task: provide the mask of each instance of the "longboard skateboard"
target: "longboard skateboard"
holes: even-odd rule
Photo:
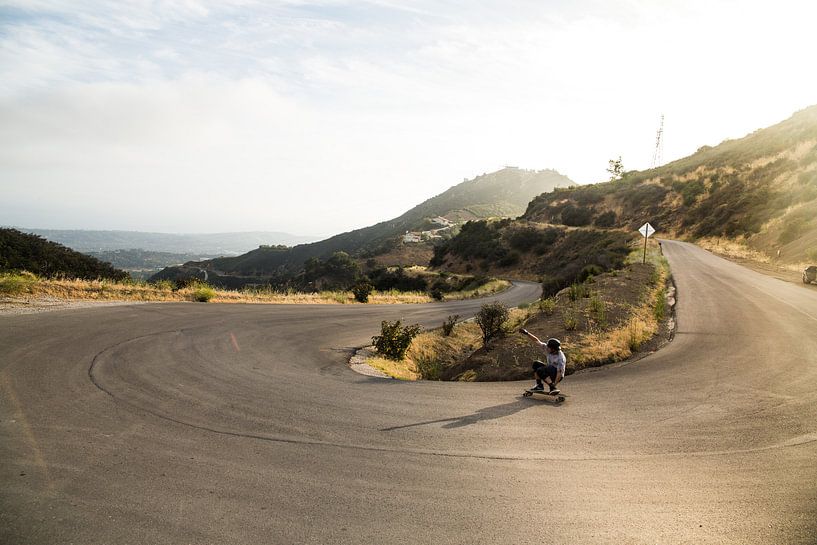
[[[552,392],[541,390],[526,389],[523,393],[523,397],[530,397],[536,394],[543,396],[550,397],[554,397],[557,402],[564,402],[566,398],[564,394],[561,394],[559,390]]]

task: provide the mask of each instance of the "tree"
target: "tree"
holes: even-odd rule
[[[492,339],[500,337],[504,335],[503,325],[509,316],[509,310],[503,303],[499,302],[488,304],[484,304],[476,316],[475,320],[482,331],[483,337],[483,342],[486,347]]]
[[[612,159],[608,161],[608,165],[607,171],[611,176],[610,181],[615,181],[621,179],[624,173],[621,156],[616,160]]]

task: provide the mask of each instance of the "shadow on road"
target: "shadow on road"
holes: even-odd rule
[[[503,418],[518,413],[525,409],[536,406],[541,406],[541,403],[533,403],[528,400],[521,399],[513,402],[480,409],[473,413],[468,415],[426,421],[380,429],[379,431],[392,431],[400,429],[408,428],[440,423],[445,423],[441,428],[448,429],[454,429],[475,424],[482,421]]]

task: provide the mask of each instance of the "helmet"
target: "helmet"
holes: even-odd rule
[[[546,344],[547,348],[560,349],[561,343],[558,339],[554,338],[549,338]]]

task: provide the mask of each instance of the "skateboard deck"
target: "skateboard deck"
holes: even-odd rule
[[[551,397],[555,398],[557,402],[564,402],[566,398],[558,389],[552,392],[541,390],[526,389],[523,393],[523,397],[530,397],[536,394],[545,397]]]

